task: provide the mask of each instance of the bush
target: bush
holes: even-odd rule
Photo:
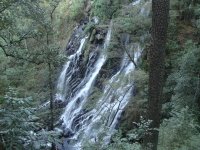
[[[177,60],[173,60],[173,66],[175,70],[168,78],[168,80],[167,84],[172,85],[173,85],[174,94],[172,98],[174,104],[176,104],[176,107],[183,107],[188,106],[193,109],[197,106],[195,105],[200,103],[197,101],[199,98],[199,78],[199,74],[200,70],[198,66],[199,66],[200,58],[200,52],[199,47],[195,45],[192,41],[188,41],[185,45],[184,48],[185,46],[184,52],[183,50],[181,54],[179,51],[179,56]]]
[[[73,0],[72,3],[72,5],[70,7],[70,17],[74,20],[80,20],[84,15],[84,9],[86,0]]]
[[[200,134],[198,130],[199,126],[196,121],[193,114],[190,112],[188,107],[184,108],[183,108],[179,111],[174,111],[172,112],[172,116],[170,119],[166,120],[164,120],[162,124],[161,124],[159,136],[159,142],[158,149],[161,150],[188,150],[199,149],[200,145],[199,140]]]
[[[117,13],[118,9],[119,10],[121,6],[120,4],[122,3],[122,0],[94,0],[94,4],[92,10],[92,15],[97,16],[103,21],[105,21],[111,19],[114,14]]]

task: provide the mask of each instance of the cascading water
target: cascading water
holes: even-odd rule
[[[109,142],[109,139],[113,132],[118,122],[122,112],[129,100],[133,89],[133,81],[131,78],[131,72],[133,72],[135,68],[134,64],[129,59],[126,53],[124,55],[120,70],[114,75],[112,77],[108,82],[108,83],[105,87],[103,92],[103,96],[100,99],[95,107],[90,111],[81,116],[81,121],[78,123],[81,125],[81,129],[77,132],[76,133],[73,138],[79,139],[77,140],[80,141],[76,144],[77,148],[81,146],[83,139],[91,140],[94,142],[98,140],[98,134],[101,133],[108,127],[108,130],[106,135],[105,136],[105,142]],[[141,49],[139,45],[138,43],[136,50],[135,48],[134,61],[137,62],[140,57],[141,53]]]
[[[89,93],[89,91],[97,75],[104,63],[106,59],[106,58],[102,53],[97,61],[94,66],[88,74],[83,80],[82,83],[86,83],[85,84],[77,93],[74,98],[71,99],[65,110],[65,112],[62,116],[61,118],[62,118],[66,127],[70,129],[75,129],[72,125],[74,120],[79,114],[81,110],[83,105],[87,99],[87,97]]]
[[[101,51],[96,61],[97,62],[90,61],[90,59],[89,60],[87,65],[87,69],[85,73],[85,75],[81,82],[76,86],[75,94],[73,94],[73,97],[71,97],[65,109],[65,111],[61,117],[61,120],[63,120],[63,124],[64,128],[73,131],[71,132],[76,132],[77,129],[78,131],[78,126],[76,126],[76,119],[83,113],[82,108],[86,101],[89,94],[91,88],[101,68],[105,62],[107,57],[106,54],[107,54],[105,51],[108,47],[111,36],[111,27],[110,27],[108,32],[106,38],[103,49],[105,49],[102,51],[101,49]],[[75,69],[79,67],[75,64],[74,63],[75,59],[71,59],[74,58],[81,53],[82,45],[81,43],[79,50],[81,52],[77,52],[74,56],[70,56],[71,61],[67,62],[60,76],[60,81],[62,82],[58,82],[58,86],[61,90],[65,90],[66,92],[65,86],[67,86],[67,82],[68,84],[71,79],[72,74],[73,76],[73,71],[66,77],[62,75],[68,73],[68,68],[70,63],[73,63]],[[63,98],[64,100],[65,94],[61,93],[59,93],[57,97],[59,98]],[[91,53],[91,54],[90,58],[92,58],[97,53]],[[96,51],[98,52],[100,49],[100,47],[97,47]],[[83,41],[85,40],[82,40],[82,43],[85,43]],[[67,78],[65,79],[62,78]]]
[[[63,101],[64,101],[66,96],[67,90],[66,88],[74,73],[78,66],[77,62],[79,61],[80,57],[81,53],[82,55],[83,46],[85,42],[87,37],[86,37],[82,39],[81,42],[80,46],[77,52],[74,54],[70,56],[69,56],[68,60],[69,59],[64,66],[59,78],[58,81],[57,87],[56,100]],[[70,65],[73,65],[73,67],[70,67]]]
[[[55,102],[64,102],[66,97],[66,93],[68,92],[67,86],[71,80],[72,77],[79,69],[78,63],[80,59],[80,55],[82,54],[84,44],[86,41],[87,37],[86,37],[81,40],[80,45],[78,51],[68,57],[68,59],[64,66],[58,79],[57,87],[57,91],[55,97]],[[38,109],[45,108],[50,105],[50,101],[48,101],[46,102],[40,106],[39,107]]]
[[[102,96],[98,99],[96,104],[93,109],[87,110],[84,107],[85,104],[91,102],[88,102],[88,96],[91,94],[92,88],[99,73],[107,59],[107,54],[106,50],[108,47],[110,42],[112,30],[112,23],[111,23],[104,42],[103,46],[99,45],[90,53],[82,78],[78,78],[77,75],[81,70],[80,61],[84,51],[84,46],[87,38],[83,38],[80,43],[78,50],[74,54],[70,55],[68,60],[64,66],[59,78],[57,88],[56,100],[66,102],[67,104],[65,110],[60,119],[62,122],[62,127],[65,133],[67,131],[67,138],[71,143],[76,150],[81,149],[82,144],[85,139],[95,142],[98,141],[98,136],[106,130],[107,131],[104,137],[105,143],[108,143],[110,138],[114,131],[118,123],[122,113],[125,107],[129,101],[131,96],[133,92],[134,86],[132,75],[136,67],[134,64],[137,63],[142,51],[139,43],[132,44],[134,49],[134,63],[130,60],[128,55],[125,53],[121,63],[120,69],[108,80],[106,85],[103,89]],[[143,6],[139,14],[146,16],[148,12],[144,10]],[[141,0],[137,0],[132,3],[133,6],[140,4]]]

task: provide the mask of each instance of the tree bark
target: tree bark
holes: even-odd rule
[[[150,128],[154,129],[154,128],[158,129],[160,127],[160,123],[162,104],[162,95],[164,75],[164,68],[165,51],[167,35],[168,22],[169,10],[169,6],[170,0],[152,0],[152,9],[153,13],[152,18],[152,48],[150,48],[149,57],[149,94],[147,115],[149,120],[153,120],[152,121]],[[144,142],[145,147],[147,147],[152,150],[157,150],[158,139],[159,131],[157,130],[150,130],[150,133],[145,137]]]
[[[49,75],[49,89],[50,103],[50,130],[53,130],[54,128],[54,117],[53,108],[54,110],[53,105],[53,90],[52,75],[52,68],[50,63],[48,63]]]

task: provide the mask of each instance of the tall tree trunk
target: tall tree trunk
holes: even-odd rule
[[[54,125],[52,124],[54,124],[54,120],[53,107],[53,91],[52,76],[52,68],[50,63],[48,63],[49,75],[49,89],[50,103],[50,130],[53,130],[54,129]]]
[[[164,79],[164,67],[165,51],[167,35],[169,7],[170,0],[152,0],[152,9],[153,13],[152,18],[152,39],[153,45],[149,53],[149,89],[148,110],[148,119],[152,120],[151,126],[149,127],[153,128],[157,128],[157,130],[160,126],[160,122],[162,103],[163,77]],[[158,138],[158,134],[160,133],[156,130],[151,130],[149,134],[146,136],[145,141],[145,146],[150,146],[150,150],[157,150]]]

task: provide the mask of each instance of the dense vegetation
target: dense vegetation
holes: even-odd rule
[[[128,34],[131,41],[140,42],[144,50],[136,71],[132,75],[135,85],[135,93],[126,108],[120,120],[120,125],[116,132],[111,139],[110,144],[105,145],[101,136],[95,144],[89,141],[84,142],[83,149],[130,150],[144,149],[143,145],[145,136],[151,129],[151,121],[147,117],[148,97],[149,53],[152,43],[151,33],[152,29],[151,19],[152,15],[151,8],[151,2],[147,0],[143,0],[136,8],[129,4],[136,1],[129,0],[39,0],[35,1],[29,0],[2,0],[0,8],[0,123],[0,149],[51,149],[55,148],[55,143],[61,143],[61,135],[60,131],[56,129],[56,123],[62,110],[55,108],[53,103],[57,79],[63,63],[67,58],[64,51],[66,44],[70,37],[75,26],[85,19],[89,22],[83,26],[85,34],[88,34],[90,43],[85,46],[86,48],[84,55],[85,63],[89,57],[90,49],[95,44],[93,43],[95,37],[94,32],[104,32],[107,28],[111,19],[113,22],[113,31],[110,45],[108,50],[109,58],[105,68],[106,78],[97,79],[106,85],[106,79],[112,74],[110,70],[119,64],[119,59],[124,51],[131,54],[133,51],[127,51],[127,46],[124,45],[124,35]],[[158,150],[188,150],[199,149],[200,131],[200,55],[200,2],[197,0],[170,0],[169,20],[165,60],[165,67],[163,96],[161,100],[162,104],[161,118],[159,131]],[[87,109],[90,110],[96,102],[97,97],[103,93],[99,93],[99,87],[95,87],[95,90],[89,98],[91,104],[83,106]],[[47,101],[51,101],[48,109],[38,109],[40,105]],[[92,20],[95,15],[98,19],[98,24],[94,24]],[[143,8],[143,15],[140,14],[141,8]],[[104,38],[100,36],[99,39]],[[107,129],[105,126],[105,133]]]

